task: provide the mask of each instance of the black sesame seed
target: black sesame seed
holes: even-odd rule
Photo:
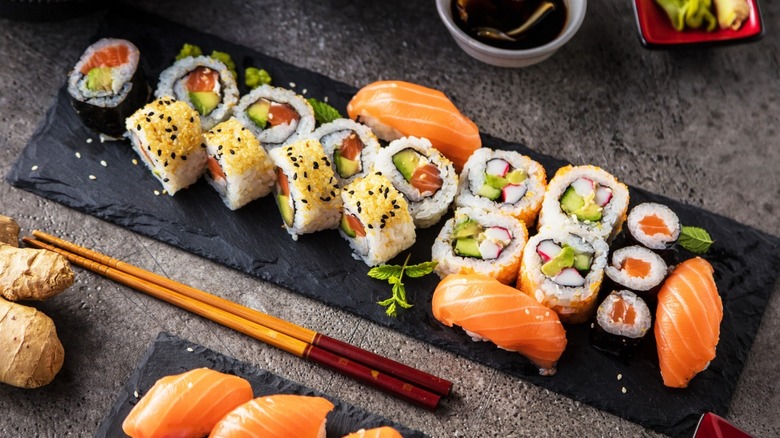
[[[159,119],[162,119],[160,120],[164,119],[165,115],[164,117],[164,114],[160,114],[159,117]]]
[[[141,129],[142,129],[140,124],[138,124],[136,128],[139,132]]]
[[[368,224],[368,228],[371,229],[373,229],[373,225],[372,224]]]
[[[146,115],[150,117],[154,115],[155,114],[154,111],[151,111]]]
[[[190,117],[189,121],[191,122],[189,123],[193,123],[194,121],[194,117]]]
[[[381,176],[382,174],[382,172],[381,171],[377,171],[376,174],[377,175]]]
[[[207,147],[205,143],[201,143],[201,147],[204,148],[206,148]]]
[[[383,214],[382,216],[382,220],[385,220],[389,218],[386,214]]]
[[[176,134],[172,134],[170,138],[171,138],[172,141],[176,139],[177,135],[176,137]]]
[[[296,167],[300,167],[299,163],[295,162],[292,164]]]
[[[160,156],[161,156],[161,152],[162,152],[159,148],[157,151],[157,155]]]
[[[374,192],[370,190],[368,190],[368,194],[370,195],[374,195]]]
[[[150,152],[151,150],[151,146],[149,145],[148,144],[147,148]]]
[[[241,142],[241,138],[239,137],[237,137],[237,141],[240,142]]]
[[[293,180],[297,180],[297,178],[298,174],[296,173],[294,173],[293,176],[292,180],[293,178]]]
[[[313,170],[314,168],[315,170],[319,168],[319,166],[318,161],[317,163],[316,161],[312,163]]]
[[[164,167],[167,167],[168,166],[168,162],[167,159],[164,163]]]
[[[293,162],[297,162],[297,158],[295,157],[291,157],[291,161]]]
[[[358,213],[361,213],[362,211],[362,209],[359,205],[357,209]]]
[[[380,226],[380,229],[384,229],[385,228],[385,224],[383,222]]]
[[[309,185],[307,185],[307,189],[310,193],[311,191],[311,186]]]
[[[231,155],[235,155],[235,151],[231,149],[230,151],[229,149],[229,151]]]
[[[329,197],[320,197],[320,201],[321,200],[325,202],[328,202],[332,199]]]
[[[361,205],[361,201],[357,201],[356,205],[359,207]]]
[[[218,131],[217,132],[221,133],[221,128],[216,130]]]
[[[171,158],[174,159],[176,158],[176,154],[175,152],[171,152]]]
[[[221,145],[219,145],[218,148],[218,150],[222,150],[223,146]]]
[[[395,217],[395,213],[393,211],[389,211],[389,215],[392,217]]]
[[[301,202],[303,203],[307,203],[309,202],[305,199],[301,199]]]
[[[188,158],[184,155],[183,154],[180,158],[182,159],[180,160],[185,160]]]
[[[173,121],[172,120],[172,119],[169,115],[167,118],[168,123],[169,122]]]
[[[176,125],[172,125],[172,129],[175,131],[176,131],[178,130]]]
[[[304,173],[304,178],[308,178],[307,172],[305,170]]]
[[[151,121],[151,119],[147,117],[146,119],[147,123],[150,123]]]
[[[350,190],[349,193],[350,195],[354,195],[355,191],[354,193],[354,190]]]
[[[401,207],[397,204],[393,204],[393,208],[396,209],[400,208]]]
[[[331,191],[330,193],[332,197],[336,197],[335,191]]]
[[[169,182],[169,178],[165,178],[164,177],[163,182]]]
[[[168,128],[166,128],[165,131],[169,133],[173,132],[172,131],[172,129]]]

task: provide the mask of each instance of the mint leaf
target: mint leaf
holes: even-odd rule
[[[679,245],[685,249],[695,254],[701,254],[706,252],[714,242],[708,232],[701,228],[689,226],[683,226],[678,241]]]
[[[340,118],[342,118],[341,114],[333,107],[327,103],[318,100],[314,98],[310,98],[306,100],[312,107],[314,111],[316,121],[321,124],[328,123]]]
[[[428,262],[424,262],[416,265],[406,266],[404,273],[410,277],[415,278],[421,277],[432,273],[437,265],[438,261],[430,261]]]
[[[401,273],[403,268],[397,265],[383,265],[374,267],[369,270],[367,275],[373,278],[381,280],[387,280],[392,277],[400,278]]]

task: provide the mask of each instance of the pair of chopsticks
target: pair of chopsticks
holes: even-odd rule
[[[69,262],[159,299],[184,309],[302,358],[327,367],[414,404],[430,410],[435,410],[442,396],[448,395],[452,386],[451,382],[322,334],[194,288],[37,230],[32,233],[34,237],[24,237],[23,242],[32,247],[54,251],[66,257]]]

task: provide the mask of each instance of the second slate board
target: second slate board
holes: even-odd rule
[[[234,212],[226,209],[217,195],[203,180],[173,197],[154,194],[162,188],[143,166],[131,164],[136,157],[127,142],[85,143],[96,135],[81,124],[69,103],[64,87],[8,176],[12,185],[292,290],[504,372],[666,434],[689,437],[702,413],[709,411],[725,415],[778,274],[780,240],[729,219],[635,188],[630,189],[631,205],[649,201],[665,204],[678,214],[683,224],[706,228],[717,242],[705,257],[712,263],[725,310],[716,360],[684,390],[663,387],[653,340],[651,334],[631,362],[624,362],[596,351],[589,345],[587,324],[567,328],[568,345],[554,377],[543,378],[518,354],[503,351],[488,343],[474,343],[462,330],[446,328],[433,318],[429,303],[438,280],[434,275],[406,282],[409,298],[416,306],[402,312],[397,319],[388,317],[376,302],[389,296],[387,284],[367,278],[368,267],[352,258],[348,244],[333,230],[300,237],[295,244],[281,227],[281,218],[270,195]],[[118,7],[108,11],[96,38],[106,36],[130,39],[142,52],[142,64],[153,85],[184,43],[200,45],[205,51],[218,50],[232,54],[240,73],[249,65],[266,69],[279,87],[295,82],[297,90],[307,89],[307,96],[328,101],[342,113],[356,88],[246,48],[133,9]],[[524,146],[483,135],[484,146],[519,151],[542,163],[550,176],[566,162],[534,152]],[[417,241],[411,249],[411,264],[431,259],[430,247],[440,229],[439,225],[418,232]],[[391,263],[402,263],[405,252]]]

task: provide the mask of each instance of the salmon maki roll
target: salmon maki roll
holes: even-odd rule
[[[367,429],[362,429],[344,436],[343,438],[403,438],[399,432],[392,428],[388,426],[384,426],[382,427],[376,428],[365,430]]]
[[[567,342],[565,331],[556,313],[540,304],[531,297],[490,277],[479,274],[453,274],[444,278],[437,287],[432,298],[432,307],[434,318],[448,326],[459,325],[475,340],[488,340],[496,344],[499,348],[520,353],[538,367],[540,375],[549,376],[555,374],[557,362],[565,349]]]
[[[218,421],[233,409],[252,399],[253,395],[250,383],[244,379],[205,368],[200,368],[178,375],[164,377],[158,380],[133,408],[123,423],[123,431],[132,438],[167,437],[202,437],[209,433]]]
[[[364,87],[352,98],[347,107],[349,117],[370,126],[378,137],[387,141],[392,141],[405,136],[423,137],[429,139],[435,148],[455,164],[456,169],[460,171],[471,154],[482,146],[478,128],[475,123],[461,113],[448,97],[440,91],[403,81],[378,81]]]
[[[320,397],[281,394],[269,396],[259,397],[245,403],[233,410],[217,423],[208,438],[252,438],[256,437],[273,438],[285,438],[289,437],[304,438],[312,438],[325,437],[326,416],[335,406],[326,399]]]
[[[657,346],[660,368],[664,384],[669,387],[684,388],[695,375],[707,368],[711,360],[715,358],[720,331],[720,325],[723,315],[723,307],[713,276],[714,270],[710,263],[697,256],[678,265],[664,283],[659,291],[654,330]]]

